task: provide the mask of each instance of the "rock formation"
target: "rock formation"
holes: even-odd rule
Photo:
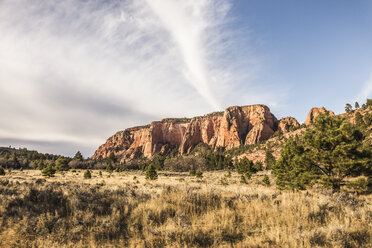
[[[327,110],[323,107],[319,108],[312,108],[309,113],[304,123],[306,125],[310,125],[315,119],[315,118],[321,114],[324,114],[328,112],[331,115],[335,115],[333,111],[329,111]]]
[[[227,108],[224,112],[217,112],[190,119],[164,119],[160,121],[152,123],[146,126],[131,128],[118,132],[107,140],[105,144],[101,145],[96,151],[92,157],[94,159],[106,158],[112,153],[121,157],[125,160],[133,159],[142,156],[150,158],[156,153],[164,153],[168,152],[172,149],[177,149],[180,154],[189,153],[198,143],[204,143],[216,150],[228,150],[243,144],[256,144],[271,137],[278,127],[284,130],[288,130],[292,126],[296,127],[300,125],[294,118],[289,117],[279,122],[266,105],[252,105],[250,106],[235,106]]]
[[[290,131],[295,128],[299,128],[300,126],[299,122],[294,118],[292,117],[287,117],[280,119],[278,126],[278,130],[280,130],[284,133],[286,133]]]

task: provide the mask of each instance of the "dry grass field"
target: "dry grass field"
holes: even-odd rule
[[[0,178],[0,247],[372,247],[372,197],[340,193],[332,193],[326,190],[313,190],[300,193],[282,192],[276,190],[271,177],[271,186],[262,185],[264,172],[256,174],[245,184],[240,183],[240,176],[233,172],[229,178],[225,172],[205,172],[202,178],[190,177],[188,173],[160,172],[158,180],[148,181],[142,172],[115,172],[111,174],[103,171],[92,171],[92,179],[83,179],[84,170],[70,171],[45,180],[38,170],[29,171],[13,171]]]

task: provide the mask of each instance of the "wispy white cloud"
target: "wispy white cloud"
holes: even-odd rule
[[[117,130],[169,116],[191,116],[217,110],[228,105],[256,103],[275,98],[264,87],[256,86],[253,90],[251,80],[257,69],[256,58],[241,47],[249,48],[247,36],[243,39],[229,28],[229,10],[232,3],[228,0],[175,0],[86,1],[72,0],[51,1],[45,0],[2,0],[0,4],[0,109],[2,115],[0,122],[0,140],[35,140],[39,143],[50,144],[54,141],[60,144],[76,144],[62,151],[70,155],[77,146],[88,147],[85,155],[90,155],[98,145]],[[51,144],[48,152],[59,152]],[[231,56],[239,52],[241,59]]]

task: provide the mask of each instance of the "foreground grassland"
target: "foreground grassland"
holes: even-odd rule
[[[39,171],[13,171],[0,178],[0,247],[372,247],[372,197],[329,192],[325,190],[313,190],[300,193],[280,192],[273,186],[266,186],[261,183],[265,173],[257,173],[245,184],[240,183],[240,177],[236,172],[229,176],[224,172],[205,172],[202,178],[191,177],[186,173],[160,172],[158,180],[152,181],[146,180],[142,172],[130,172],[112,173],[93,171],[91,179],[84,179],[83,170],[58,174],[54,178],[44,179]]]

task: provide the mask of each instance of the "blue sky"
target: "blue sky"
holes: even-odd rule
[[[342,112],[346,103],[364,102],[367,97],[372,97],[372,1],[321,0],[317,1],[210,0],[127,0],[90,1],[68,0],[55,1],[39,0],[2,0],[0,5],[0,109],[3,117],[0,121],[0,145],[6,146],[25,147],[47,152],[71,155],[80,149],[85,156],[90,156],[105,139],[117,131],[167,117],[190,117],[220,110],[232,105],[267,104],[277,118],[293,116],[303,123],[310,108],[324,106],[338,113]]]
[[[289,89],[287,98],[283,100],[288,106],[278,111],[283,114],[293,115],[302,122],[306,116],[307,110],[314,106],[325,106],[339,113],[343,111],[345,103],[364,100],[360,96],[365,87],[366,82],[371,79],[372,67],[372,1],[267,1],[252,0],[248,1],[236,1],[231,13],[236,17],[236,23],[240,29],[252,30],[252,35],[256,42],[255,47],[258,55],[264,57],[264,71],[261,75],[260,79],[263,84],[278,84]],[[367,94],[371,98],[371,91]]]

